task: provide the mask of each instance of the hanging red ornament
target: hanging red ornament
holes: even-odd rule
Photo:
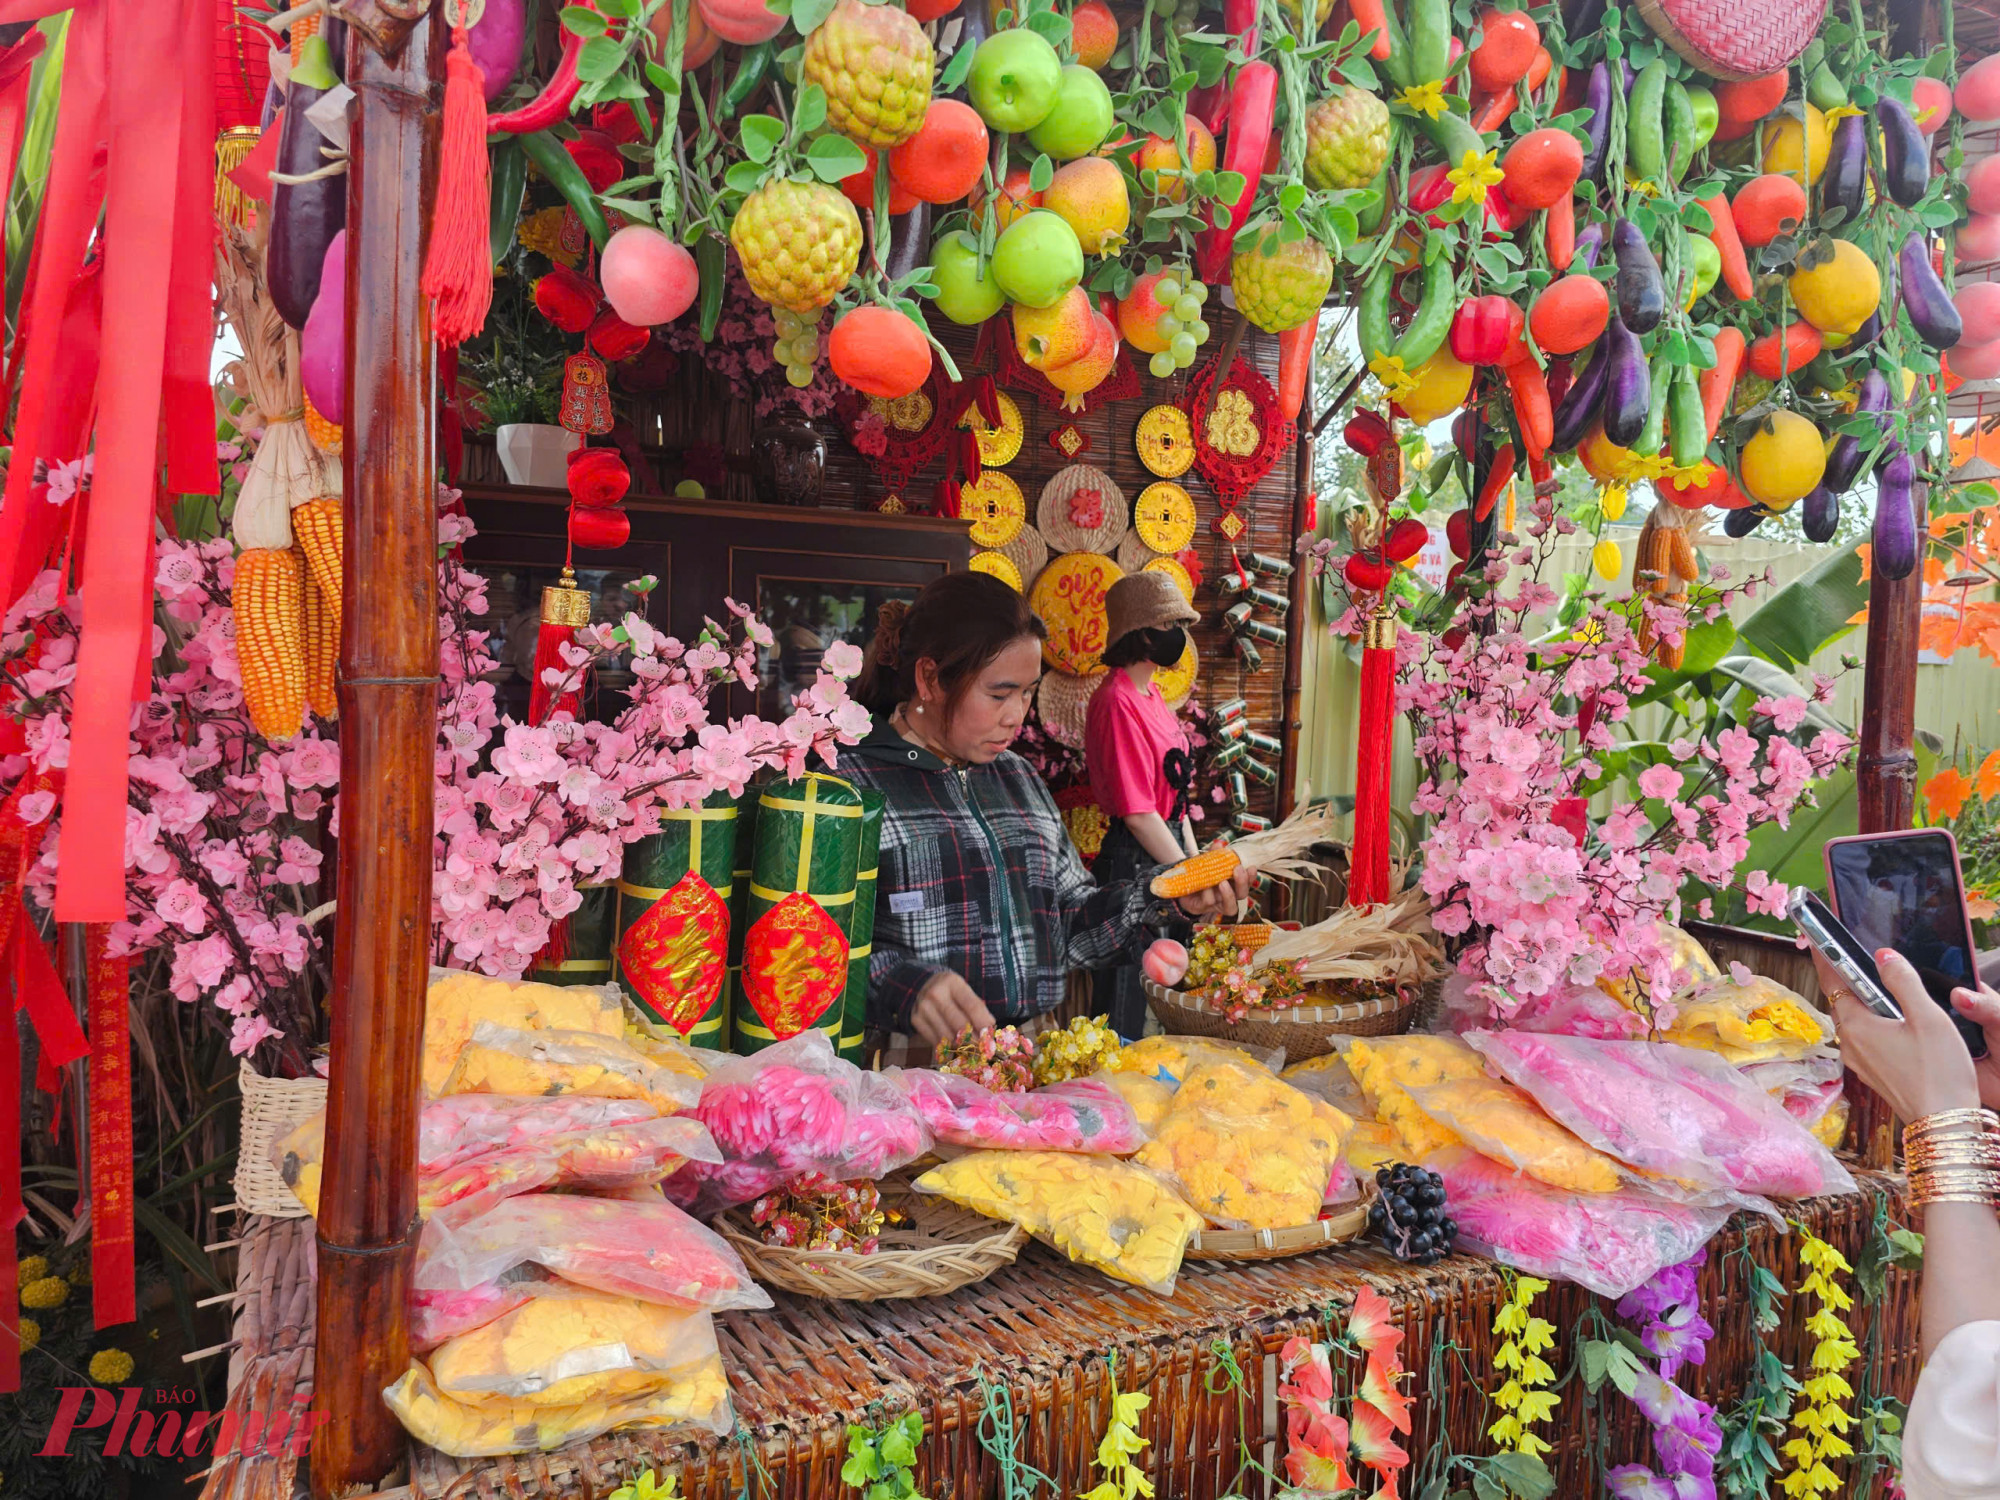
[[[571,510],[569,518],[569,538],[576,547],[586,550],[606,551],[620,548],[629,540],[631,529],[630,517],[617,507],[577,508]]]
[[[565,362],[559,424],[569,431],[592,435],[609,432],[614,423],[606,370],[602,361],[590,354],[571,355]]]
[[[1393,740],[1397,622],[1392,610],[1371,615],[1364,626],[1361,693],[1358,723],[1353,838],[1351,848],[1347,904],[1357,907],[1389,900],[1390,759]]]
[[[534,283],[533,298],[537,310],[553,325],[565,332],[579,334],[589,329],[602,303],[602,292],[587,278],[559,262]]]
[[[651,329],[629,323],[607,307],[599,313],[590,326],[586,337],[589,349],[609,363],[617,364],[637,356],[648,347],[651,337]]]
[[[578,587],[573,571],[566,563],[559,584],[543,589],[536,651],[532,668],[528,721],[531,726],[539,725],[556,712],[576,713],[580,707],[580,676],[573,676],[560,654],[562,647],[572,642],[576,630],[590,624],[591,593]],[[561,674],[555,684],[544,679],[551,672]]]
[[[492,267],[489,250],[490,178],[486,139],[485,75],[469,49],[470,0],[447,0],[445,8],[452,35],[447,57],[437,184],[431,235],[421,279],[422,290],[433,302],[433,334],[440,345],[452,349],[482,330],[491,301]]]
[[[580,448],[569,453],[566,482],[573,501],[578,507],[597,508],[617,505],[629,491],[631,480],[629,468],[615,448]]]

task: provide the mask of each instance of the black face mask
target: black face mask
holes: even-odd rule
[[[1147,631],[1148,640],[1147,659],[1158,667],[1172,667],[1178,663],[1186,650],[1187,636],[1186,630],[1178,625],[1167,629],[1151,629]]]

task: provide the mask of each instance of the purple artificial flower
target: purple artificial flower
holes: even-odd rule
[[[1627,1465],[1609,1470],[1606,1476],[1610,1492],[1618,1500],[1676,1500],[1675,1492],[1668,1481],[1643,1465]]]
[[[1666,1380],[1673,1380],[1684,1364],[1699,1365],[1705,1363],[1706,1341],[1714,1337],[1714,1328],[1690,1306],[1683,1304],[1666,1311],[1664,1317],[1657,1317],[1641,1331],[1641,1341],[1659,1360],[1659,1375]]]
[[[1664,1467],[1670,1472],[1706,1476],[1712,1474],[1714,1457],[1721,1447],[1721,1435],[1714,1408],[1651,1371],[1641,1369],[1636,1377],[1632,1399],[1655,1429],[1655,1449]]]

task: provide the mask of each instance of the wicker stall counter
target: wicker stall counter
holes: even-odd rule
[[[1052,1477],[1064,1496],[1087,1489],[1111,1394],[1106,1353],[1116,1353],[1119,1389],[1148,1391],[1146,1468],[1163,1500],[1263,1493],[1256,1473],[1239,1474],[1242,1440],[1267,1463],[1265,1413],[1274,1397],[1276,1352],[1292,1333],[1324,1333],[1324,1317],[1366,1283],[1388,1295],[1404,1332],[1415,1428],[1406,1445],[1418,1462],[1445,1434],[1459,1452],[1488,1452],[1482,1385],[1464,1378],[1433,1390],[1426,1376],[1435,1333],[1466,1347],[1470,1370],[1491,1366],[1493,1316],[1509,1293],[1505,1276],[1490,1262],[1461,1257],[1419,1270],[1358,1246],[1262,1264],[1186,1265],[1173,1299],[1116,1286],[1033,1245],[985,1282],[938,1299],[859,1305],[778,1296],[772,1311],[719,1318],[740,1428],[734,1438],[685,1445],[664,1434],[625,1432],[550,1454],[467,1462],[419,1449],[408,1486],[379,1492],[383,1500],[604,1496],[637,1469],[679,1467],[683,1496],[719,1500],[744,1493],[744,1460],[753,1454],[765,1477],[752,1474],[747,1494],[794,1500],[838,1500],[847,1422],[879,1423],[916,1404],[927,1423],[917,1477],[923,1493],[960,1500],[1000,1494],[997,1465],[978,1439],[985,1380],[1008,1388],[1020,1457]],[[1719,1330],[1705,1366],[1683,1373],[1694,1393],[1724,1402],[1739,1388],[1756,1347],[1746,1319],[1727,1315],[1738,1247],[1796,1286],[1798,1239],[1741,1216],[1713,1242],[1702,1279],[1703,1308]],[[1788,1205],[1794,1217],[1853,1259],[1868,1236],[1878,1203],[1898,1211],[1901,1179],[1863,1171],[1861,1194]],[[1878,1376],[1883,1388],[1907,1398],[1916,1376],[1917,1277],[1896,1271],[1888,1283]],[[1552,1466],[1570,1494],[1584,1494],[1585,1457],[1598,1440],[1585,1400],[1564,1399],[1550,1429]],[[1608,1399],[1597,1419],[1613,1463],[1642,1456],[1647,1424],[1630,1402]],[[1560,1358],[1590,1294],[1559,1283],[1536,1306],[1558,1329]],[[1805,1299],[1791,1298],[1770,1347],[1793,1370],[1805,1355]]]

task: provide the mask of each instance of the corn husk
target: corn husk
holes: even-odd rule
[[[1255,969],[1286,959],[1299,965],[1299,978],[1309,983],[1350,983],[1412,985],[1424,983],[1442,970],[1445,958],[1431,931],[1429,902],[1420,888],[1412,888],[1384,903],[1367,907],[1340,906],[1324,920],[1295,931],[1279,930],[1254,956]]]
[[[1243,864],[1263,873],[1280,877],[1317,879],[1325,873],[1325,865],[1304,856],[1315,846],[1338,841],[1336,835],[1337,815],[1331,803],[1303,804],[1282,822],[1272,828],[1231,841],[1229,846]]]

